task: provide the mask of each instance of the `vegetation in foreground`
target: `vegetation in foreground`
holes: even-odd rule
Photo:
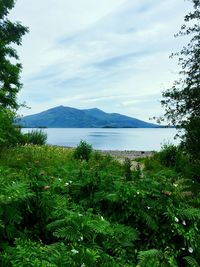
[[[75,151],[56,147],[28,145],[2,150],[0,160],[0,252],[0,266],[12,267],[38,266],[117,266],[197,266],[200,261],[200,237],[199,233],[200,223],[200,199],[198,175],[200,165],[189,158],[173,146],[167,146],[152,158],[140,159],[135,170],[131,170],[131,163],[126,159],[122,165],[115,159],[109,156],[104,156],[94,151],[83,141]],[[142,171],[139,166],[146,165]]]
[[[7,19],[9,12],[14,6],[15,0],[3,0],[0,4],[0,19],[1,23],[0,32],[0,126],[0,266],[28,267],[83,266],[124,266],[153,266],[199,266],[200,258],[200,204],[199,181],[200,159],[199,124],[199,34],[200,0],[192,0],[194,11],[185,16],[185,23],[189,22],[189,28],[183,25],[180,34],[192,34],[192,38],[189,44],[180,53],[179,63],[181,64],[183,78],[175,83],[172,89],[167,91],[163,95],[164,99],[162,103],[165,108],[165,118],[183,129],[182,144],[187,154],[172,146],[166,146],[161,152],[150,159],[141,160],[136,170],[131,170],[131,162],[127,158],[123,165],[113,158],[93,152],[90,146],[83,142],[75,151],[45,146],[21,145],[29,143],[34,144],[43,144],[47,138],[40,132],[22,135],[19,130],[12,125],[18,108],[17,95],[21,87],[20,78],[21,65],[18,61],[18,56],[12,45],[20,45],[22,36],[27,32],[27,28],[18,23],[13,23]],[[144,164],[144,170],[140,169],[140,164]],[[188,154],[193,155],[193,160]]]

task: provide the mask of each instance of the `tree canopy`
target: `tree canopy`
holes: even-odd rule
[[[0,0],[0,148],[9,146],[18,143],[20,136],[20,132],[15,128],[13,124],[13,120],[15,113],[19,106],[17,99],[17,94],[21,88],[22,85],[20,81],[20,74],[22,66],[19,62],[19,58],[16,51],[13,47],[17,45],[21,45],[22,37],[28,30],[27,28],[23,26],[18,22],[11,22],[8,17],[10,10],[14,7],[15,1],[13,0]]]
[[[18,60],[19,59],[16,51],[13,47],[13,45],[21,45],[22,37],[28,30],[27,27],[22,26],[20,22],[12,22],[8,19],[8,15],[10,11],[14,6],[15,2],[14,0],[0,0],[0,107],[5,108],[9,108],[15,111],[19,106],[17,102],[17,94],[21,87],[20,76],[20,72],[22,67]]]
[[[193,11],[187,14],[184,19],[184,24],[181,28],[180,32],[175,36],[181,36],[185,35],[192,36],[188,44],[182,48],[181,52],[174,54],[179,57],[179,65],[181,66],[181,70],[179,74],[180,78],[174,82],[173,88],[166,90],[163,94],[163,99],[161,102],[165,109],[165,118],[174,125],[180,128],[184,129],[184,134],[182,137],[182,143],[189,152],[194,155],[200,157],[200,0],[190,0],[193,4]]]

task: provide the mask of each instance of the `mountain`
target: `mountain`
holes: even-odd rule
[[[149,123],[133,118],[123,115],[116,113],[107,113],[97,108],[81,110],[74,108],[61,106],[57,106],[59,107],[52,108],[37,114],[26,116],[17,121],[17,123],[24,127],[32,128],[37,127],[60,128],[156,128],[161,126],[155,124]]]

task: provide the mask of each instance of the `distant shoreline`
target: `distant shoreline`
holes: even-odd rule
[[[170,128],[177,128],[174,126],[166,126],[150,127],[22,127],[20,126],[21,129],[42,129],[40,130],[47,129],[158,129],[165,128],[163,129]]]
[[[94,151],[99,152],[105,155],[110,155],[116,157],[124,158],[128,158],[132,159],[139,158],[149,157],[153,156],[156,152],[157,151],[147,151],[139,150],[141,151],[131,150],[106,150],[94,149]],[[53,145],[47,145],[49,146],[58,147],[66,149],[75,149],[76,147],[63,146]]]

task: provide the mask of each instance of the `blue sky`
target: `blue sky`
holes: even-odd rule
[[[178,74],[177,60],[168,58],[172,52],[179,51],[186,41],[182,38],[174,38],[174,34],[177,33],[183,23],[183,18],[191,7],[188,1],[180,0],[73,0],[18,0],[9,17],[13,20],[20,21],[25,25],[29,27],[30,33],[23,38],[23,45],[18,49],[21,61],[23,65],[22,80],[24,86],[19,95],[19,100],[26,103],[32,108],[20,110],[24,115],[36,113],[55,106],[61,105],[75,107],[80,109],[97,107],[107,112],[116,112],[146,120],[153,116],[158,116],[163,113],[159,101],[161,97],[161,92],[172,85]]]

